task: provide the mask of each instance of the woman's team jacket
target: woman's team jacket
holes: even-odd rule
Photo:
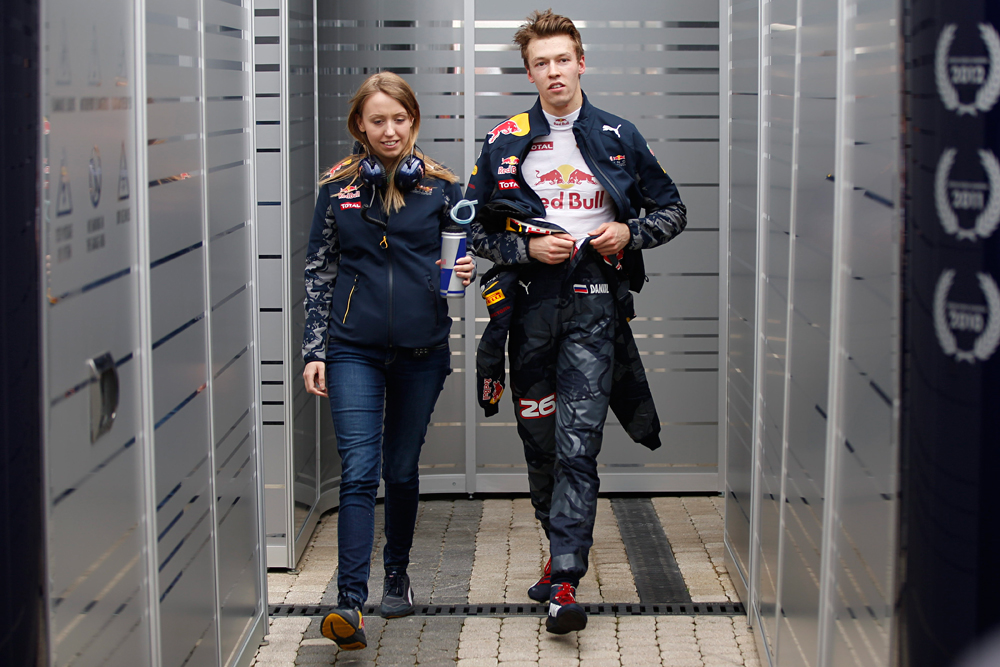
[[[413,348],[436,347],[447,344],[451,323],[446,300],[439,295],[439,267],[434,264],[440,257],[442,224],[446,209],[462,197],[458,185],[434,178],[426,178],[405,196],[405,207],[390,215],[383,210],[380,196],[359,180],[350,185],[350,178],[324,184],[317,199],[306,258],[304,303],[306,316],[302,355],[306,362],[326,360],[327,341],[343,341],[357,346]],[[371,203],[368,216],[384,222],[386,227],[364,220],[361,208]]]

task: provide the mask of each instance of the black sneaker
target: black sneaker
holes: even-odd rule
[[[549,601],[551,589],[551,556],[545,565],[542,577],[532,586],[528,590],[528,597],[536,602],[543,603]]]
[[[323,619],[321,630],[323,635],[332,640],[343,650],[358,650],[366,648],[367,644],[363,618],[360,611],[350,608],[337,608]]]
[[[394,618],[406,616],[414,613],[413,594],[408,575],[404,572],[391,571],[386,574],[384,581],[384,591],[379,610],[380,616],[384,618]]]
[[[569,583],[553,584],[546,624],[547,632],[560,635],[584,629],[587,624],[587,616],[582,606],[575,601],[575,587]]]

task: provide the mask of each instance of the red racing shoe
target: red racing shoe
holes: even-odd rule
[[[569,583],[560,583],[552,586],[552,591],[546,623],[547,632],[560,635],[584,629],[587,624],[587,616],[582,606],[575,601],[575,587]]]
[[[542,603],[549,601],[551,589],[551,556],[545,565],[542,577],[532,586],[529,588],[527,593],[529,598],[537,602]]]

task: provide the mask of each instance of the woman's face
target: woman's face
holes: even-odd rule
[[[383,92],[378,92],[368,97],[363,105],[358,123],[359,130],[366,135],[374,153],[385,164],[391,164],[399,157],[407,144],[413,121],[402,104]]]

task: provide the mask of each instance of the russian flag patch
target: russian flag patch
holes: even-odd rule
[[[573,288],[575,293],[582,294],[589,294],[589,290],[587,285],[579,284],[574,284]]]

